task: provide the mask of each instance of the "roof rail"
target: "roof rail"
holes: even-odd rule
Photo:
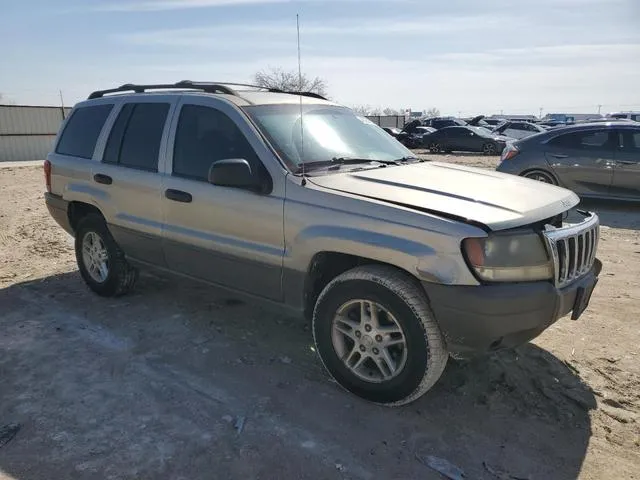
[[[211,93],[225,94],[239,96],[237,92],[228,86],[234,86],[247,87],[266,90],[275,93],[281,93],[304,96],[326,100],[323,96],[312,92],[297,92],[285,91],[275,88],[263,87],[249,84],[226,82],[195,82],[188,80],[183,80],[173,84],[153,84],[147,85],[125,84],[115,88],[95,91],[90,94],[88,99],[100,98],[108,94],[123,92],[129,92],[142,93],[149,90],[189,89],[199,90],[204,92]]]

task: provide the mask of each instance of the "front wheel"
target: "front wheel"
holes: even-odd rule
[[[412,402],[429,390],[441,376],[448,358],[446,346],[437,324],[429,308],[424,291],[411,276],[391,267],[379,266],[362,266],[349,271],[339,276],[327,285],[318,298],[313,315],[313,331],[316,348],[324,365],[333,378],[345,389],[367,400],[389,406],[398,406]]]
[[[431,153],[441,153],[443,150],[442,146],[438,143],[431,143],[429,146],[429,151],[430,149]]]
[[[482,148],[482,150],[483,154],[488,156],[491,155],[496,155],[497,153],[497,149],[495,144],[491,143],[485,143]]]

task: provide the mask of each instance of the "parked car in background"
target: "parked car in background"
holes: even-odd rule
[[[423,142],[424,146],[434,153],[457,151],[480,152],[486,155],[497,155],[504,149],[508,141],[513,141],[514,139],[501,135],[495,134],[483,127],[465,126],[456,126],[452,127],[446,127],[423,137]]]
[[[640,122],[640,112],[617,112],[613,113],[610,113],[606,115],[608,119],[627,119],[635,121]]]
[[[468,124],[464,120],[453,117],[434,117],[422,121],[422,125],[434,128],[437,130],[443,128],[454,126],[464,126]]]
[[[495,126],[487,122],[484,115],[479,115],[477,116],[472,118],[468,120],[463,120],[470,126],[478,126],[486,128],[491,131],[495,128]]]
[[[381,127],[384,131],[390,135],[395,138],[399,138],[398,137],[402,131],[401,129],[394,127]]]
[[[496,127],[500,125],[506,121],[505,119],[501,118],[489,118],[485,117],[484,119],[483,117],[484,122],[493,127]]]
[[[431,133],[436,130],[432,127],[423,126],[420,120],[414,120],[406,125],[396,137],[402,144],[409,148],[421,148],[423,145],[423,136],[426,134]]]
[[[508,121],[492,130],[494,131],[492,132],[517,139],[521,139],[538,133],[542,133],[548,131],[544,127],[528,122],[516,122]]]
[[[568,188],[583,197],[605,197],[628,200],[640,200],[640,126],[630,121],[614,121],[607,123],[597,122],[568,126],[523,139],[511,144],[503,151],[498,171],[522,176]]]

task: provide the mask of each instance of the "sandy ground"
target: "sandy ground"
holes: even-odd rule
[[[463,469],[467,479],[640,479],[640,211],[635,207],[601,204],[587,205],[600,213],[603,225],[599,256],[605,266],[589,309],[578,322],[562,319],[531,344],[467,364],[450,362],[439,384],[418,402],[397,410],[376,407],[346,393],[329,380],[312,350],[312,337],[306,324],[252,307],[204,286],[145,273],[133,295],[118,299],[104,299],[89,293],[76,270],[71,239],[50,218],[43,204],[43,180],[40,168],[10,166],[0,171],[0,479],[210,479],[214,478],[307,479],[444,479],[423,463],[428,455],[439,457]],[[491,168],[495,158],[440,156],[436,159]]]

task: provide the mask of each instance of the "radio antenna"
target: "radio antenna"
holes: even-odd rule
[[[305,168],[304,164],[305,160],[304,153],[304,137],[303,114],[302,89],[301,55],[300,40],[300,35],[299,14],[296,14],[297,40],[298,71],[298,81],[300,113],[300,124],[301,146],[301,154],[300,156],[302,160],[301,166],[302,180],[301,185],[306,186]]]

